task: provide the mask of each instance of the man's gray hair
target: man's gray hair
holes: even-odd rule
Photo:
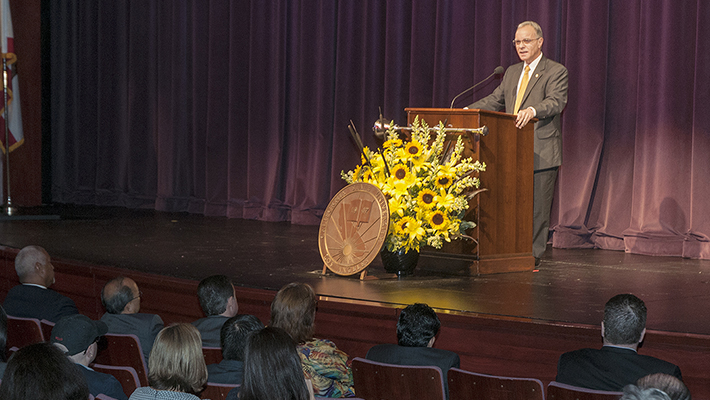
[[[48,261],[48,256],[45,250],[39,246],[31,245],[23,248],[19,251],[15,259],[15,270],[21,282],[22,282],[24,278],[33,273],[34,267],[37,263],[44,264]]]
[[[536,33],[539,38],[543,37],[542,29],[541,28],[539,24],[533,21],[524,21],[518,25],[517,29],[521,29],[523,27],[528,26],[532,26]]]

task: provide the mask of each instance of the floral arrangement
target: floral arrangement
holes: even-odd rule
[[[468,207],[468,200],[481,191],[470,191],[480,186],[480,180],[472,173],[485,171],[486,166],[478,161],[472,162],[471,158],[460,159],[464,147],[461,135],[457,138],[454,148],[444,150],[446,134],[442,123],[435,129],[437,137],[431,142],[430,127],[416,117],[412,127],[410,141],[404,142],[391,124],[382,148],[376,153],[364,146],[361,164],[351,171],[341,172],[341,176],[347,183],[366,182],[376,185],[387,196],[390,214],[390,223],[385,245],[390,252],[419,250],[422,244],[441,249],[444,241],[450,242],[452,238],[466,237],[465,231],[476,226],[474,222],[462,220]]]

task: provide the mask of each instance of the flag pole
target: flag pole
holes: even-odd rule
[[[4,111],[5,133],[5,144],[6,184],[7,190],[6,201],[6,205],[3,209],[4,213],[9,216],[14,214],[16,210],[12,205],[11,197],[10,180],[9,143],[8,102],[8,81],[7,64],[5,54],[2,54],[3,89]]]

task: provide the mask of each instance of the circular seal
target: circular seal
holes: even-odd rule
[[[375,258],[383,246],[389,228],[389,212],[387,199],[377,186],[369,183],[357,182],[347,186],[338,192],[330,202],[323,215],[319,231],[319,248],[321,256],[326,267],[338,275],[353,275],[365,269]]]

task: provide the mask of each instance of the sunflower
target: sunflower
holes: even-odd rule
[[[413,139],[408,143],[405,145],[404,150],[405,157],[412,158],[417,158],[422,155],[423,149],[422,145],[417,141]]]
[[[424,188],[419,193],[417,197],[417,201],[420,207],[424,209],[432,209],[436,205],[435,201],[434,201],[436,197],[436,193],[430,189]]]
[[[428,218],[429,225],[437,231],[446,231],[448,227],[449,223],[449,219],[445,213],[440,210],[437,210],[428,215],[430,216]]]

